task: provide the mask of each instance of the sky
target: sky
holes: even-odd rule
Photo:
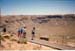
[[[48,15],[53,14],[75,14],[75,0],[0,0],[1,16],[2,15],[41,15],[45,14],[43,15],[48,14],[46,15],[50,14]]]

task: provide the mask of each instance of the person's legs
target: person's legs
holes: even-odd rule
[[[25,34],[24,32],[23,37],[26,38],[26,33]]]
[[[32,41],[34,39],[35,35],[33,33],[32,36]]]
[[[20,32],[18,32],[18,37],[20,37]]]
[[[19,31],[17,34],[18,38],[19,36]]]
[[[20,38],[22,38],[23,37],[23,33],[20,33]]]
[[[33,40],[33,33],[32,35],[32,39],[30,40]]]

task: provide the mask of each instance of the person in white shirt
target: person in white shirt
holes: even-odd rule
[[[26,38],[26,27],[24,27],[23,30],[23,37]]]

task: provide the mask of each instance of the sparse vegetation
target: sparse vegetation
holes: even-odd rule
[[[5,41],[2,35],[1,36],[1,31],[0,33],[0,46],[2,46],[2,41]]]
[[[7,31],[8,32],[10,32],[9,35],[6,35],[0,36],[0,45],[3,38],[4,40],[4,38],[12,42],[14,42],[19,45],[19,44],[23,44],[27,45],[28,43],[26,38],[23,38],[19,39],[19,40],[14,37],[15,34],[16,36],[18,28],[23,27],[21,26],[26,26],[27,28],[26,27],[27,31],[26,30],[27,34],[27,38],[31,38],[31,31],[33,26],[37,27],[36,28],[35,32],[36,34],[35,40],[38,39],[39,39],[39,41],[41,36],[42,37],[43,36],[47,36],[47,38],[42,38],[48,41],[47,42],[49,41],[50,44],[51,42],[57,44],[64,45],[68,46],[69,44],[73,46],[74,47],[73,45],[75,43],[74,39],[75,41],[75,35],[74,37],[75,33],[75,26],[74,28],[75,24],[75,17],[74,19],[75,15],[70,15],[72,16],[66,15],[61,15],[63,16],[59,15],[48,15],[44,16],[46,15],[42,16],[30,16],[32,15],[28,16],[20,15],[22,16],[6,16],[2,17],[2,23],[6,25]],[[7,43],[10,45],[8,46],[13,46],[12,43]],[[40,36],[39,38],[36,37],[38,37],[38,33],[39,35]],[[38,47],[33,48],[36,49],[40,47]],[[72,44],[70,44],[71,42]],[[13,37],[15,38],[12,38]]]

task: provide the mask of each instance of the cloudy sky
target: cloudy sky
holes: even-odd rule
[[[75,13],[75,0],[0,0],[1,14],[4,15],[38,15],[41,14],[39,15],[48,14],[71,14]]]

